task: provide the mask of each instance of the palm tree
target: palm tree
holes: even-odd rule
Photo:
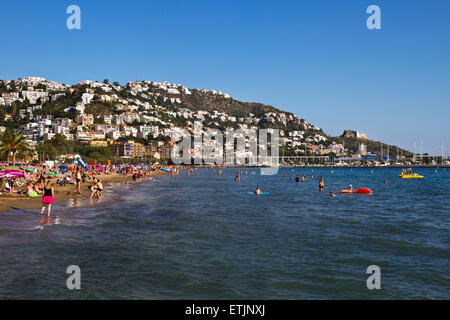
[[[7,158],[12,153],[13,165],[15,167],[15,158],[17,153],[24,155],[32,155],[33,151],[32,147],[26,142],[22,132],[21,131],[17,131],[13,129],[7,129],[0,137],[0,155]]]

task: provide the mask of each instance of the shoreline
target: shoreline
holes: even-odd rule
[[[281,164],[274,167],[281,168],[373,168],[371,169],[378,168],[437,168],[435,169],[444,168],[450,168],[450,165],[443,164],[443,165],[439,164],[429,165],[421,164],[423,165],[390,165],[382,166],[384,165],[379,166],[373,165],[329,165],[331,164],[323,165],[297,165],[295,164],[291,165],[285,164]],[[193,168],[201,168],[220,169],[224,169],[228,168],[230,169],[249,168],[256,169],[263,168],[261,169],[268,168],[274,168],[269,166],[260,166],[238,165],[234,165],[230,166],[224,165],[194,165]]]
[[[4,193],[0,198],[0,214],[16,209],[23,210],[40,210],[42,207],[42,196],[35,198],[24,197],[15,193],[9,194]],[[61,186],[55,183],[55,193],[53,205],[59,205],[71,200],[75,201],[89,198],[91,192],[89,187],[92,183],[82,183],[81,188],[81,194],[74,194],[75,184]],[[372,169],[395,168],[405,168],[409,167],[416,168],[433,168],[438,169],[450,168],[448,165],[416,165],[402,166],[398,165],[382,166],[349,166],[313,165],[279,165],[278,169],[325,168],[333,169],[346,168],[353,168],[360,169],[367,168]],[[113,174],[96,176],[101,179],[105,187],[109,189],[118,183],[122,183],[126,181],[131,181],[131,175]],[[248,166],[223,166],[197,165],[190,168],[217,169],[233,169],[235,170],[240,168],[259,169],[269,168],[270,167]],[[171,176],[171,173],[164,172],[158,170],[143,178],[144,181],[152,177],[165,176]]]
[[[5,194],[0,197],[0,213],[8,212],[14,209],[25,210],[40,210],[42,207],[42,196],[35,198],[26,197],[13,193],[10,195]],[[55,183],[55,192],[53,205],[59,205],[70,200],[74,200],[83,199],[90,196],[91,192],[88,187],[92,184],[90,183],[82,183],[81,188],[81,194],[74,193],[75,184],[61,186]],[[111,174],[109,175],[102,175],[98,176],[104,185],[105,189],[112,187],[115,183],[121,183],[130,180],[131,182],[131,175]],[[151,177],[164,176],[171,176],[167,173],[158,171],[154,171],[143,179],[145,180]]]

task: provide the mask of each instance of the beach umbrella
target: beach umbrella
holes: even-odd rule
[[[23,171],[15,170],[4,170],[0,172],[1,173],[5,174],[9,174],[13,175],[17,177],[21,177],[25,176],[25,173]]]
[[[34,172],[36,171],[36,168],[26,167],[28,168],[24,168],[25,171]]]
[[[25,175],[23,172],[16,170],[4,170],[0,172],[0,178],[16,178],[25,177]]]
[[[103,171],[105,169],[103,167],[99,166],[98,165],[95,169],[99,171]]]
[[[47,175],[55,176],[56,174],[52,172],[48,172],[50,173],[47,173]]]
[[[0,171],[0,179],[7,178],[7,179],[12,178],[16,178],[16,176],[8,173],[1,173]]]
[[[68,168],[68,166],[66,165],[60,165],[59,168]]]

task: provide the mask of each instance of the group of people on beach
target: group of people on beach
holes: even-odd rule
[[[30,166],[26,168],[18,167],[14,170],[21,174],[19,178],[0,178],[0,195],[8,195],[8,199],[12,199],[24,197],[35,198],[42,196],[42,201],[41,216],[46,210],[49,217],[51,213],[51,208],[54,201],[55,189],[70,185],[74,185],[73,194],[82,194],[81,186],[85,183],[90,183],[89,188],[91,192],[90,199],[96,198],[100,199],[104,188],[101,176],[114,174],[121,175],[131,175],[133,181],[140,179],[147,175],[150,171],[158,169],[158,166],[122,164],[108,165],[101,167],[92,167],[90,170],[78,164],[72,168],[66,165],[56,166],[51,168],[44,165],[33,167]],[[177,170],[171,170],[173,174],[178,174]],[[71,192],[66,187],[67,195]]]

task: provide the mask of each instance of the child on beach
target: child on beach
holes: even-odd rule
[[[90,187],[91,191],[91,194],[90,198],[91,200],[94,196],[98,198],[98,200],[101,196],[101,192],[103,191],[103,186],[100,179],[96,178],[94,178],[94,184]]]
[[[13,181],[11,179],[7,179],[6,183],[5,184],[5,190],[11,193],[13,190],[14,192]]]
[[[35,190],[34,191],[33,185],[31,181],[29,181],[26,186],[22,191],[22,194],[27,195],[29,197],[33,198],[38,196],[38,195]]]
[[[34,190],[37,194],[41,194],[44,186],[43,183],[44,180],[45,182],[45,179],[39,179],[35,184],[33,190],[34,188]]]
[[[48,180],[44,187],[43,192],[42,204],[43,204],[40,215],[44,215],[43,214],[46,207],[47,209],[48,216],[50,216],[51,208],[52,203],[54,203],[54,188],[52,183],[50,179],[48,179]]]

